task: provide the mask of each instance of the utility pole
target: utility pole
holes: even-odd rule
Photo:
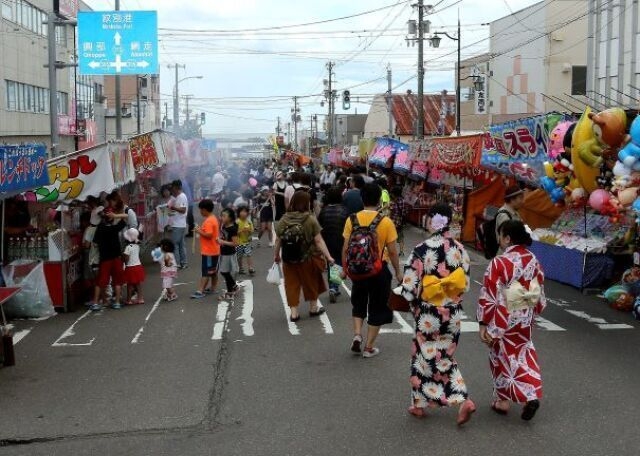
[[[140,92],[140,85],[141,77],[137,75],[136,76],[136,87],[137,119],[137,134],[140,135],[141,133],[141,113]]]
[[[424,137],[424,122],[425,118],[424,107],[424,32],[424,0],[418,0],[418,121],[416,133],[417,140],[422,140]]]
[[[58,154],[58,149],[60,140],[59,136],[57,98],[58,94],[57,89],[57,70],[78,66],[74,63],[70,64],[57,60],[56,39],[56,28],[59,24],[60,26],[69,25],[76,25],[76,22],[71,20],[65,20],[58,18],[55,12],[49,12],[47,18],[48,46],[48,63],[43,66],[48,69],[49,91],[50,138],[51,144],[51,156],[54,157]],[[66,306],[66,296],[65,298],[65,308]]]
[[[456,131],[458,138],[461,134],[461,25],[460,21],[459,10],[458,11],[457,38],[457,62],[456,85]]]
[[[387,75],[388,89],[387,96],[388,118],[388,135],[390,138],[393,137],[393,118],[392,107],[393,103],[392,86],[392,74],[391,65],[389,64],[387,68]]]
[[[173,132],[178,135],[179,129],[179,68],[185,69],[185,65],[181,65],[177,64],[172,65],[168,65],[168,68],[175,67],[175,81],[173,103]]]
[[[168,103],[166,102],[164,103],[165,109],[164,121],[163,128],[165,128],[165,130],[168,126]]]
[[[276,130],[277,136],[280,136],[281,132],[281,119],[279,115],[277,118],[277,126]]]
[[[122,113],[121,90],[121,82],[120,75],[115,75],[115,90],[116,130],[116,139],[118,140],[122,139]],[[115,0],[115,10],[118,11],[120,10],[120,0]]]
[[[329,72],[329,77],[327,83],[327,89],[325,92],[325,97],[329,104],[328,109],[327,127],[328,133],[328,142],[330,149],[334,144],[334,112],[335,112],[333,84],[333,70],[336,63],[329,61],[327,64],[327,68]]]
[[[294,150],[297,150],[298,146],[298,134],[297,130],[298,118],[298,113],[299,111],[297,102],[298,98],[299,97],[295,96],[293,98],[294,103],[294,107],[292,110],[292,120],[294,124]]]
[[[193,99],[193,95],[186,95],[183,97],[185,100],[186,107],[185,114],[186,118],[185,125],[187,125],[187,127],[190,123],[190,115],[189,102],[192,97]]]

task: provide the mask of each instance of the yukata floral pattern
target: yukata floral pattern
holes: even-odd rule
[[[491,262],[484,276],[484,284],[480,295],[477,316],[479,322],[487,326],[488,333],[494,340],[490,353],[490,365],[494,386],[494,399],[507,400],[518,403],[523,403],[542,398],[542,382],[537,354],[532,339],[532,328],[536,316],[540,314],[546,306],[543,283],[544,275],[541,266],[533,254],[523,246],[513,246]],[[505,299],[505,290],[518,282],[527,291],[531,286],[533,281],[540,285],[540,295],[532,305],[516,306]]]
[[[470,261],[462,245],[453,239],[447,230],[433,235],[414,249],[405,266],[403,285],[403,295],[411,304],[411,308],[415,321],[415,334],[412,344],[411,377],[410,377],[412,405],[419,408],[450,406],[463,403],[468,397],[467,388],[454,356],[459,340],[462,315],[462,296],[447,298],[438,306],[422,300],[422,279],[426,276],[435,276],[443,280],[460,267],[464,270],[468,290]]]

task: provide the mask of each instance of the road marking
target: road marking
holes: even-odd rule
[[[324,332],[327,334],[334,334],[334,332],[329,318],[326,312],[322,314],[321,314],[319,318],[323,326]],[[318,298],[318,307],[319,309],[323,308],[322,304]]]
[[[629,325],[625,324],[618,324],[608,323],[604,318],[593,317],[585,312],[568,309],[566,309],[566,313],[567,312],[577,317],[585,320],[590,323],[597,325],[599,329],[607,330],[616,329],[634,329],[634,326]]]
[[[464,333],[475,332],[479,332],[479,323],[475,321],[470,321],[469,318],[464,311],[460,311],[461,323],[461,332]]]
[[[229,309],[230,304],[226,301],[221,301],[218,305],[217,313],[216,317],[217,321],[214,326],[213,331],[212,340],[221,340],[224,334],[225,329],[227,324],[226,319],[227,313]]]
[[[284,307],[286,320],[288,324],[288,327],[290,334],[295,336],[300,335],[300,331],[296,323],[290,321],[291,313],[290,309],[287,303],[286,293],[283,282],[278,286],[281,298],[281,301]]]
[[[545,319],[545,318],[538,316],[534,319],[538,327],[545,330],[550,331],[565,331],[567,330],[563,328],[550,321]]]
[[[73,336],[75,333],[74,329],[78,323],[94,312],[89,309],[81,316],[67,329],[63,333],[52,345],[52,347],[73,346],[91,346],[94,341],[95,341],[95,337],[91,339],[88,343],[68,343],[60,342],[63,340]]]
[[[152,315],[158,308],[164,296],[164,291],[154,304],[152,308],[147,315],[142,325],[139,329],[134,337],[131,342],[132,345],[138,343],[146,325],[150,319]]]
[[[15,345],[17,344],[27,336],[33,329],[34,328],[27,328],[14,333],[13,338],[13,344]]]
[[[254,336],[254,331],[253,324],[254,320],[252,315],[254,306],[253,293],[253,284],[251,280],[247,280],[243,282],[243,290],[244,296],[242,310],[242,314],[235,320],[243,320],[243,323],[241,325],[242,331],[245,336]]]

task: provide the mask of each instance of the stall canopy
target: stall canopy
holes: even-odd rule
[[[27,201],[48,203],[82,201],[91,196],[98,196],[103,192],[107,192],[133,181],[137,173],[160,167],[166,163],[160,130],[135,137],[128,141],[107,143],[52,159],[47,162],[48,181],[39,185],[31,186],[31,190],[21,193],[20,197]]]

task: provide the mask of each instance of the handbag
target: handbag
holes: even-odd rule
[[[267,283],[274,285],[280,285],[282,276],[281,274],[280,267],[277,263],[274,263],[272,267],[270,269],[267,275]]]
[[[389,294],[388,306],[391,310],[399,312],[411,312],[410,302],[405,299],[402,295],[402,286],[392,289],[390,295]]]

